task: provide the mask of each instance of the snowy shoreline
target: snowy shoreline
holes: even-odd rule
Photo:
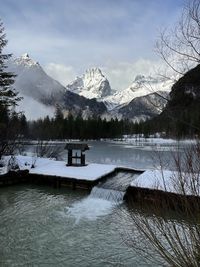
[[[200,184],[200,174],[198,173],[188,173],[166,170],[147,170],[140,175],[134,180],[131,182],[130,187],[134,187],[152,190],[156,190],[161,191],[168,193],[174,193],[180,195],[195,196],[199,196]]]
[[[11,171],[16,169],[9,167],[9,162],[12,160],[13,167],[17,166],[16,171],[23,171],[27,170],[30,175],[46,176],[55,177],[59,177],[65,179],[71,179],[79,181],[94,182],[99,180],[104,177],[112,173],[121,169],[129,171],[141,172],[141,174],[135,179],[130,183],[130,187],[144,188],[144,189],[164,191],[170,193],[175,193],[181,195],[185,194],[188,195],[197,195],[192,189],[191,184],[192,181],[196,189],[199,187],[200,176],[198,172],[197,174],[191,173],[180,173],[168,170],[145,170],[147,171],[133,169],[114,165],[91,163],[85,166],[78,167],[72,166],[66,166],[66,162],[62,161],[57,161],[53,159],[25,156],[18,155],[14,157],[10,156],[6,156],[3,158],[4,166],[0,168],[0,177],[7,174]],[[184,189],[183,186],[183,181],[184,183]]]

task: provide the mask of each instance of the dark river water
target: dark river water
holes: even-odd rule
[[[123,203],[115,203],[109,200],[96,198],[81,190],[74,191],[66,188],[56,189],[46,186],[20,186],[15,186],[0,188],[0,266],[92,266],[159,266],[154,264],[149,264],[145,261],[143,256],[137,253],[132,247],[127,245],[126,238],[127,226],[132,224],[126,205]],[[157,144],[127,144],[112,142],[89,142],[90,149],[86,154],[86,160],[89,162],[94,162],[127,166],[135,168],[144,169],[158,167],[160,163],[160,154],[163,158],[162,161],[166,166],[170,166],[172,150],[177,150],[178,145],[183,150],[184,146],[173,143]],[[62,151],[62,158],[66,160],[66,151]],[[34,151],[33,147],[28,147],[27,152]]]

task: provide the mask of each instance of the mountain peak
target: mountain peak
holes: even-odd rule
[[[21,58],[24,59],[29,59],[30,58],[28,53],[25,53],[21,55]]]
[[[42,97],[48,96],[52,93],[59,91],[66,90],[63,86],[53,79],[46,74],[41,66],[37,62],[30,58],[28,54],[26,53],[21,56],[17,58],[13,59],[10,59],[7,66],[8,66],[8,71],[12,73],[16,74],[15,82],[14,86],[19,93],[24,96],[33,98],[37,101],[41,101]]]
[[[94,74],[102,75],[104,78],[104,75],[103,75],[101,70],[100,69],[96,67],[91,67],[93,68],[90,68],[86,70],[86,74],[91,74],[96,75]]]
[[[102,73],[100,69],[96,67],[88,69],[87,69],[85,73],[81,77],[77,77],[76,80],[71,83],[72,84],[67,85],[67,89],[71,91],[79,94],[84,96],[88,98],[98,98],[104,97],[108,95],[110,95],[111,91],[110,85],[107,79]]]
[[[143,75],[138,74],[138,76],[137,74],[134,81],[137,82],[145,79],[145,76]]]
[[[39,63],[30,58],[29,54],[27,53],[22,54],[20,57],[19,57],[14,60],[17,65],[20,65],[26,67],[34,67],[32,66],[40,67]]]

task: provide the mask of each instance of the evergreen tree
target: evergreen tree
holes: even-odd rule
[[[29,130],[28,129],[28,124],[26,118],[27,117],[23,114],[21,114],[19,120],[20,118],[20,133],[23,137],[27,137],[28,135]]]
[[[15,75],[12,73],[6,71],[7,66],[6,65],[7,60],[11,57],[11,54],[4,54],[3,51],[7,43],[7,42],[2,21],[0,19],[0,116],[0,159],[3,154],[9,151],[11,152],[10,147],[14,147],[11,143],[15,143],[15,139],[18,133],[14,134],[14,129],[10,123],[9,112],[9,107],[17,105],[17,102],[21,99],[12,87],[14,80]],[[10,141],[13,140],[13,142]]]
[[[7,43],[6,36],[4,32],[4,29],[2,21],[0,21],[0,106],[12,106],[17,104],[17,100],[18,102],[20,99],[20,97],[18,97],[18,93],[11,87],[13,84],[15,75],[12,73],[6,71],[7,65],[6,67],[6,62],[11,56],[11,54],[5,54],[4,55],[3,50]]]

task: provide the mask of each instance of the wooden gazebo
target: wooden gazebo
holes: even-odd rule
[[[83,143],[67,143],[65,147],[66,150],[68,150],[68,159],[67,166],[85,166],[85,156],[84,152],[87,150],[89,150],[89,146],[87,144]],[[74,151],[76,152],[73,152]]]

